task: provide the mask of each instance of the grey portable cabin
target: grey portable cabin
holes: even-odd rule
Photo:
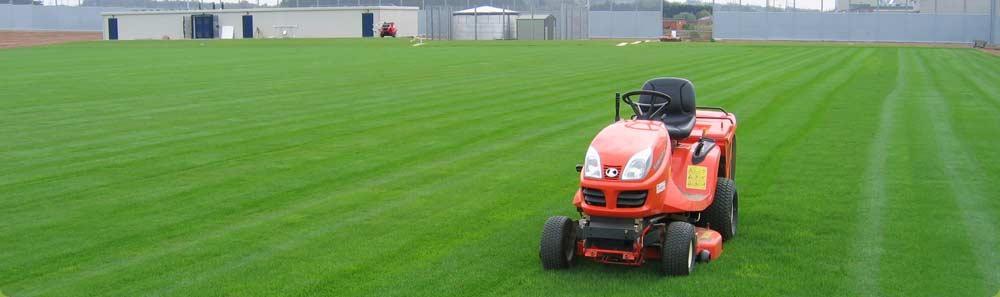
[[[554,16],[549,14],[537,14],[533,15],[523,15],[518,18],[516,26],[517,30],[517,38],[520,40],[553,40],[555,31],[556,20]]]

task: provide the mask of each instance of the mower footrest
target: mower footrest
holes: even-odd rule
[[[710,229],[697,227],[696,229],[697,243],[697,254],[700,254],[705,251],[709,252],[709,259],[713,260],[719,257],[723,253],[722,237],[720,233]]]

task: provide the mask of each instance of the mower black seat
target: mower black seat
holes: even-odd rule
[[[644,84],[643,90],[652,90],[661,92],[670,96],[672,100],[663,113],[660,119],[666,126],[671,139],[678,140],[686,138],[689,136],[694,126],[696,114],[695,93],[693,84],[688,79],[667,77],[651,79]],[[641,95],[639,98],[639,103],[662,103],[663,99],[647,95]],[[643,110],[644,114],[655,110]]]

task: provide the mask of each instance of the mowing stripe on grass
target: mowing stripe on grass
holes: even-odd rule
[[[929,115],[932,130],[929,134],[936,138],[938,160],[945,174],[950,180],[948,187],[961,212],[961,221],[965,227],[967,239],[972,248],[973,255],[978,260],[974,264],[987,284],[1000,285],[1000,254],[997,238],[999,230],[996,225],[999,218],[989,211],[986,200],[996,197],[987,197],[979,182],[986,173],[977,162],[970,159],[971,153],[965,146],[963,141],[955,136],[951,116],[953,112],[949,103],[942,100],[923,100],[924,113]],[[922,79],[921,83],[933,87],[928,89],[932,97],[943,97],[939,90],[943,88],[928,65],[934,63],[932,58],[922,55],[917,58],[920,70],[915,72]],[[983,294],[988,294],[993,289],[988,286]]]
[[[903,56],[897,51],[898,60],[893,78],[894,86],[891,92],[884,98],[880,100],[878,125],[873,136],[873,143],[867,157],[868,165],[863,176],[863,194],[859,219],[857,225],[859,229],[854,240],[852,271],[853,276],[857,283],[855,294],[859,296],[883,296],[879,283],[881,259],[884,252],[882,240],[884,236],[882,223],[883,213],[888,197],[885,179],[891,137],[895,130],[894,125],[896,118],[896,112],[902,99],[902,92],[907,86],[907,63],[903,60]]]

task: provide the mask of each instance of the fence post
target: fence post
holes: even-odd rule
[[[534,9],[535,1],[533,0],[529,3],[529,8],[531,17],[533,20],[534,16]]]
[[[614,38],[615,36],[615,29],[617,22],[616,22],[612,19],[610,29],[608,36],[610,38]],[[616,0],[608,0],[609,4],[609,14],[611,18],[615,17],[614,10],[614,1]]]
[[[999,0],[992,0],[990,4],[990,13],[989,22],[990,20],[989,29],[989,34],[988,39],[989,43],[995,45],[996,43],[995,37],[996,33],[996,28],[998,25],[996,20],[997,14],[997,3]]]
[[[765,28],[770,28],[769,16],[770,8],[770,0],[766,0],[765,11]],[[765,30],[764,34],[765,40],[770,40],[769,30]]]
[[[451,8],[453,7],[447,6],[447,10],[448,16],[446,16],[448,29],[449,36],[448,40],[452,40],[454,39],[453,34],[454,30],[453,22],[454,18],[451,14],[451,12],[455,9]]]

